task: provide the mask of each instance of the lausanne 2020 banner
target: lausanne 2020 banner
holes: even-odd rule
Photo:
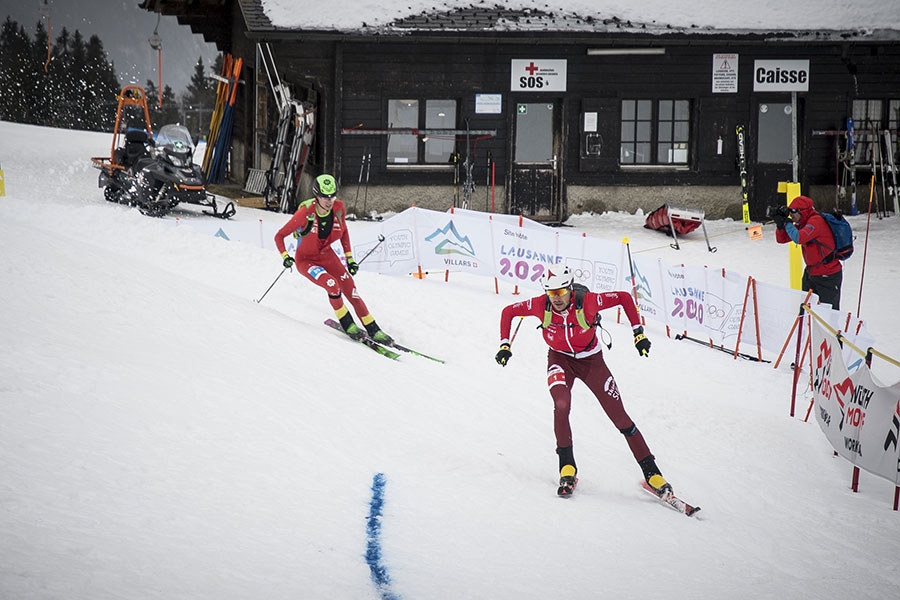
[[[354,230],[352,237],[356,259],[372,252],[363,265],[363,269],[388,274],[410,274],[421,270],[429,272],[458,271],[494,278],[539,293],[541,276],[547,268],[566,265],[575,273],[576,281],[587,285],[592,291],[633,290],[627,247],[619,240],[604,240],[559,228],[550,227],[512,215],[493,214],[459,209],[443,212],[412,207],[382,222]],[[796,290],[755,281],[746,275],[715,269],[666,264],[658,259],[633,254],[634,286],[643,318],[665,324],[677,332],[689,332],[729,348],[735,348],[740,334],[740,345],[755,349],[758,341],[760,347],[775,353],[781,352],[806,294]],[[820,308],[820,314],[838,330],[842,326],[840,313]],[[857,333],[855,324],[849,329],[863,348],[873,342],[862,326]]]

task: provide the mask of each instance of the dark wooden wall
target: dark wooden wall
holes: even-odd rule
[[[384,129],[388,98],[453,98],[459,102],[459,128],[497,130],[497,137],[477,142],[475,161],[480,170],[489,151],[496,164],[498,182],[506,178],[511,149],[510,130],[516,102],[553,98],[563,103],[565,183],[586,186],[737,185],[735,126],[740,123],[748,127],[748,160],[756,153],[752,125],[758,95],[753,94],[753,60],[777,58],[809,59],[811,74],[810,92],[799,94],[803,118],[800,139],[801,185],[827,185],[835,183],[835,139],[811,134],[813,130],[842,129],[854,98],[876,98],[884,101],[900,98],[900,43],[823,42],[819,43],[741,41],[700,36],[667,44],[665,56],[587,56],[587,48],[603,43],[506,43],[498,38],[488,41],[426,41],[415,36],[311,41],[300,36],[295,40],[272,42],[282,79],[316,89],[319,102],[318,129],[312,159],[314,169],[334,171],[346,183],[357,182],[362,154],[372,152],[371,177],[383,185],[447,185],[447,172],[389,168],[385,166],[386,136],[341,136],[341,128]],[[619,169],[619,105],[621,98],[678,98],[693,102],[689,170],[656,169],[628,170]],[[521,94],[510,92],[509,71],[511,58],[567,59],[568,85],[565,93]],[[722,52],[739,54],[739,92],[734,94],[712,94],[711,86],[713,54]],[[584,111],[598,112],[603,148],[600,157],[583,157],[581,129]],[[502,93],[503,113],[496,115],[474,114],[476,93]],[[237,45],[252,65],[253,46],[245,41]],[[722,154],[716,152],[719,136],[724,141]],[[779,94],[778,101],[789,101],[791,94]],[[235,132],[250,141],[251,131]]]

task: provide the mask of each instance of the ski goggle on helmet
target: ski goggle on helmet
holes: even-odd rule
[[[326,174],[322,174],[315,179],[312,190],[315,196],[325,198],[334,198],[337,193],[336,183],[333,176]]]
[[[569,268],[565,266],[561,268],[547,268],[541,278],[542,286],[548,296],[555,297],[563,296],[572,286],[574,278]]]

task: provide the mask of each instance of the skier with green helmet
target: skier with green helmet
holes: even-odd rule
[[[358,293],[352,276],[358,272],[358,266],[354,259],[345,217],[346,211],[343,201],[337,198],[337,185],[334,177],[328,173],[317,176],[313,184],[313,198],[301,203],[292,217],[275,235],[275,244],[282,257],[284,267],[289,268],[296,265],[298,272],[317,285],[325,290],[338,321],[349,336],[359,340],[367,335],[379,343],[390,345],[394,340],[381,329]],[[289,235],[299,240],[293,257],[287,252],[284,240]],[[346,267],[331,246],[335,241],[340,241],[346,260]],[[356,324],[344,301],[345,296],[365,328],[365,332]]]

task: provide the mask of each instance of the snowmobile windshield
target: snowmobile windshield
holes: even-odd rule
[[[191,167],[194,147],[190,134],[186,127],[179,125],[165,125],[160,130],[156,137],[156,147],[162,149],[166,156],[175,166],[182,167]]]

